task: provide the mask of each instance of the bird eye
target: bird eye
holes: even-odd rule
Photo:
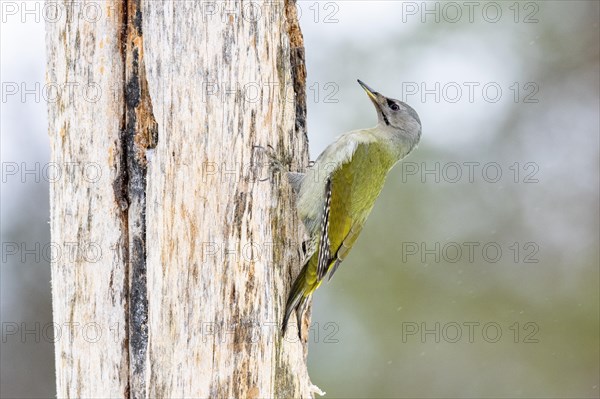
[[[398,104],[394,103],[393,102],[390,106],[390,108],[394,111],[400,110],[399,109],[399,108]]]

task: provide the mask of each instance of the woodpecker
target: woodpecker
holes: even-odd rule
[[[348,132],[341,135],[320,154],[315,162],[303,173],[288,172],[288,179],[297,195],[297,211],[305,226],[309,238],[306,246],[304,266],[293,284],[287,301],[282,330],[285,335],[289,318],[295,309],[299,336],[302,339],[302,317],[313,292],[319,287],[327,275],[330,280],[354,244],[383,187],[387,174],[396,163],[408,155],[418,145],[421,134],[421,121],[415,110],[404,102],[383,96],[358,80],[375,107],[378,118],[376,127]]]

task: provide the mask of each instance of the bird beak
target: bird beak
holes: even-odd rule
[[[380,103],[382,95],[377,92],[373,90],[367,85],[365,83],[358,79],[357,81],[366,92],[369,97],[376,108],[376,110],[380,113],[382,112]]]
[[[371,100],[375,102],[377,101],[377,98],[376,95],[378,93],[373,90],[367,85],[359,79],[357,81],[366,92],[371,99]]]

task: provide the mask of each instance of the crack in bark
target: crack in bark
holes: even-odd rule
[[[306,77],[305,54],[303,36],[300,27],[296,7],[296,0],[285,0],[285,13],[287,24],[288,35],[290,42],[290,60],[292,71],[292,75],[293,87],[295,95],[295,110],[296,114],[295,129],[296,133],[304,135],[307,139],[306,124],[306,117],[307,113],[306,102]]]
[[[122,4],[122,15],[121,48],[124,67],[123,80],[124,100],[119,149],[119,163],[117,176],[113,186],[119,207],[123,213],[124,254],[127,270],[125,309],[127,313],[127,335],[129,374],[127,393],[130,398],[146,398],[146,357],[148,342],[148,307],[146,273],[146,187],[147,171],[146,150],[156,147],[158,131],[152,109],[152,105],[148,90],[143,59],[143,46],[141,0],[125,0]]]

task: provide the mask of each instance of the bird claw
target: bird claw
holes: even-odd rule
[[[269,177],[262,179],[258,179],[261,181],[266,181],[270,179],[276,172],[286,172],[286,169],[282,162],[279,159],[274,148],[270,145],[267,145],[267,148],[260,145],[252,145],[254,150],[258,149],[263,154],[267,157],[268,163]]]

